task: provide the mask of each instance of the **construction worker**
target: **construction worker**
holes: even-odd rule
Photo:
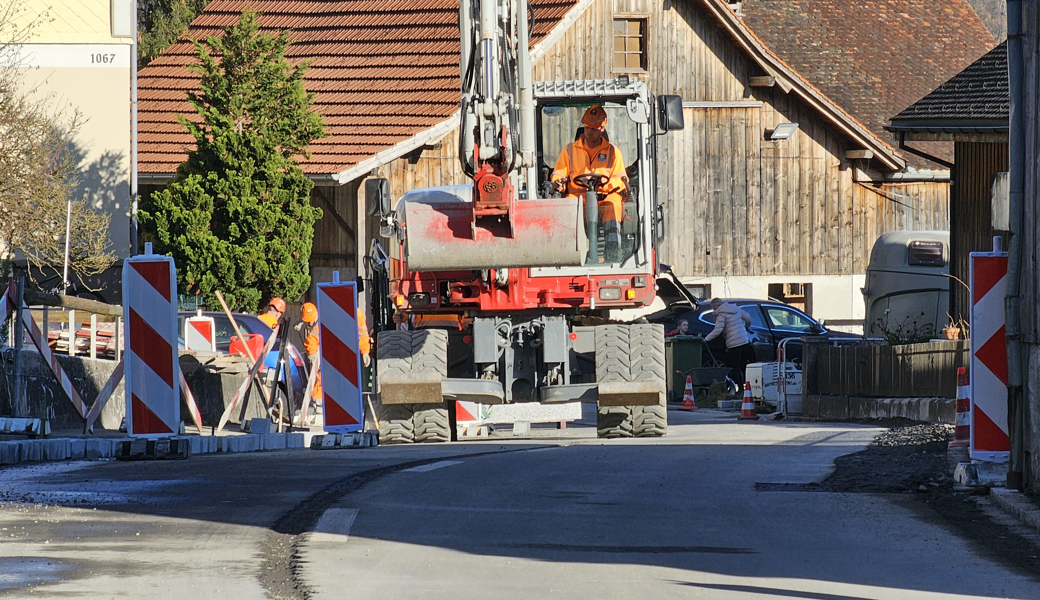
[[[581,184],[583,175],[595,175],[589,181],[599,195],[599,214],[605,236],[604,259],[608,262],[618,262],[620,258],[620,226],[623,213],[623,204],[628,194],[628,180],[624,162],[620,150],[605,139],[607,116],[602,106],[595,105],[588,108],[581,119],[584,129],[580,138],[568,145],[561,151],[550,179],[558,192],[565,193],[566,197],[585,198],[586,188]]]
[[[270,301],[265,309],[258,317],[263,322],[273,329],[281,318],[286,309],[286,304],[284,300],[279,297],[273,297]]]
[[[318,332],[318,313],[316,305],[310,302],[305,302],[301,308],[301,322],[297,327],[304,339],[304,348],[309,371],[318,368],[318,355],[320,342]],[[359,349],[364,367],[371,366],[371,342],[363,313],[358,311],[357,320],[359,335]],[[315,383],[312,389],[311,397],[316,404],[320,403],[322,397],[321,376],[319,371],[315,376]]]

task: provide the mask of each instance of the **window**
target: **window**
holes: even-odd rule
[[[813,330],[813,322],[797,312],[785,308],[775,307],[763,307],[767,315],[772,328],[789,331],[810,332]]]
[[[615,18],[613,34],[614,46],[613,71],[644,71],[648,69],[646,46],[647,17],[626,17],[624,18]]]

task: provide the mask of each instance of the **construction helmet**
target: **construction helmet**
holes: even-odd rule
[[[274,297],[269,301],[268,306],[276,309],[279,313],[284,313],[286,309],[286,304],[284,300],[279,297]]]
[[[585,112],[581,120],[582,124],[589,127],[600,127],[605,125],[607,121],[607,116],[604,109],[601,106],[595,105],[588,108]]]
[[[301,308],[301,320],[309,325],[315,323],[318,317],[316,305],[310,302],[305,302]]]

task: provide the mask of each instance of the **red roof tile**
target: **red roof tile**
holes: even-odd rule
[[[452,116],[459,102],[459,61],[458,0],[341,0],[335,1],[213,0],[180,40],[138,73],[139,171],[143,174],[173,174],[195,142],[177,121],[177,114],[198,122],[197,115],[185,98],[185,90],[198,88],[198,77],[186,67],[194,62],[195,50],[190,40],[220,34],[222,28],[236,24],[243,9],[256,9],[261,29],[271,31],[288,29],[292,43],[286,54],[291,63],[309,61],[304,86],[315,95],[315,109],[323,115],[328,137],[311,144],[311,158],[300,165],[309,174],[335,174]],[[537,17],[532,42],[542,39],[575,4],[577,0],[531,0]]]
[[[948,0],[938,3],[928,0],[869,0],[861,2],[842,0],[745,0],[743,21],[775,55],[882,139],[892,139],[883,127],[889,119],[979,58],[994,46],[995,40],[966,0]]]

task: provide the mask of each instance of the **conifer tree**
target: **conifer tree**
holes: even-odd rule
[[[201,75],[200,92],[188,92],[188,99],[202,119],[197,123],[180,116],[180,121],[198,144],[169,184],[145,202],[139,214],[142,227],[153,240],[157,252],[175,257],[179,290],[184,294],[200,294],[210,307],[214,291],[221,290],[231,307],[252,312],[273,296],[293,301],[301,297],[310,285],[309,265],[314,225],[322,211],[310,205],[309,198],[313,185],[298,166],[297,157],[308,157],[306,146],[324,135],[320,116],[311,110],[314,96],[305,91],[302,80],[307,64],[292,67],[284,57],[289,43],[285,31],[276,37],[258,31],[255,12],[244,12],[237,25],[225,29],[223,36],[195,42],[200,64],[192,68]]]

